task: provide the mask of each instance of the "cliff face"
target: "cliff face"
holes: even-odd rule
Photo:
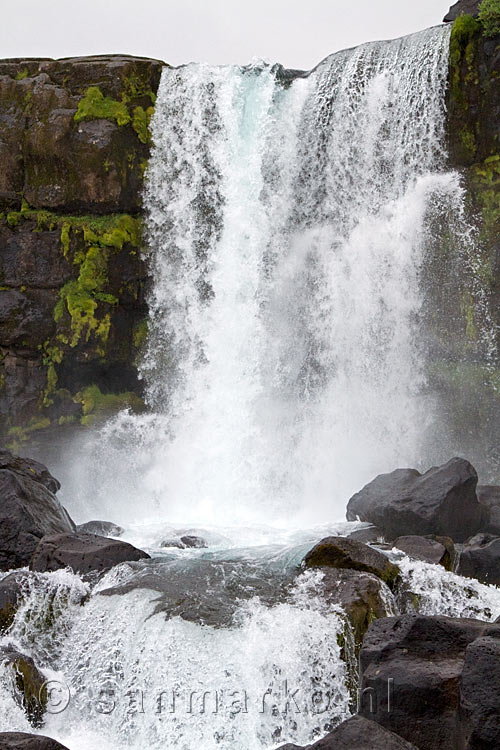
[[[449,161],[452,168],[459,171],[465,191],[466,218],[475,231],[469,253],[458,249],[452,238],[440,235],[438,245],[426,270],[431,325],[434,341],[429,370],[432,382],[441,393],[445,419],[449,428],[450,442],[476,462],[483,478],[497,481],[500,474],[500,451],[498,447],[498,431],[500,427],[500,257],[500,36],[486,36],[481,22],[471,15],[462,15],[455,21],[451,35],[449,81],[447,96]]]
[[[163,63],[153,60],[114,56],[60,60],[0,60],[0,431],[14,447],[48,425],[90,422],[101,413],[127,403],[139,408],[141,390],[134,363],[145,334],[147,312],[144,300],[146,273],[142,251],[141,196],[144,172],[150,152],[149,120],[152,114]]]

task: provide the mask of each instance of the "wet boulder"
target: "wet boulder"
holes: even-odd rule
[[[43,689],[46,681],[45,677],[35,664],[32,658],[19,652],[12,646],[5,646],[0,649],[0,662],[11,674],[13,681],[15,699],[24,710],[31,725],[36,728],[42,726],[47,699],[47,693]]]
[[[500,538],[485,534],[480,534],[475,537],[471,538],[464,546],[461,552],[457,570],[458,574],[467,577],[476,579],[483,583],[489,584],[500,585]]]
[[[477,497],[483,509],[483,518],[481,526],[481,531],[500,536],[500,487],[496,486],[478,486],[477,491]]]
[[[9,628],[13,621],[19,604],[23,597],[23,589],[27,579],[31,574],[24,571],[18,571],[8,575],[0,581],[0,632],[4,632]]]
[[[470,721],[462,712],[461,687],[467,648],[477,640],[486,636],[496,639],[500,638],[500,626],[476,620],[416,615],[406,615],[374,621],[366,634],[360,654],[360,668],[361,680],[359,702],[359,713],[401,736],[422,750],[468,750],[467,739]],[[486,683],[491,678],[486,671],[483,676]]]
[[[4,450],[0,456],[0,570],[9,570],[27,565],[39,541],[44,535],[71,532],[75,529],[73,522],[66,511],[56,498],[54,493],[60,485],[42,464],[13,456]]]
[[[150,559],[148,554],[125,542],[91,534],[80,532],[81,533],[59,534],[43,537],[37,545],[30,563],[30,570],[37,572],[48,572],[67,567],[72,568],[74,572],[82,574],[105,571],[123,562]]]
[[[385,555],[363,543],[349,538],[341,537],[326,537],[313,547],[304,557],[303,564],[304,568],[327,568],[348,569],[370,573],[381,579],[390,586],[394,583],[399,573],[398,567],[389,561]]]
[[[467,750],[476,750],[476,748],[500,748],[500,639],[486,636],[477,639],[468,646],[466,650],[461,682],[461,710],[464,717],[464,734],[467,742],[466,746]]]
[[[0,746],[1,750],[69,750],[55,740],[46,736],[17,732],[0,732]]]
[[[180,537],[181,543],[187,548],[207,548],[208,546],[207,542],[202,538],[197,536],[191,535],[185,535]]]
[[[346,569],[324,568],[322,580],[318,587],[322,597],[330,605],[340,605],[345,612],[352,626],[356,648],[360,645],[369,626],[374,619],[383,618],[393,614],[395,610],[394,598],[388,586],[378,577],[369,573]]]
[[[348,534],[347,538],[356,540],[367,544],[380,541],[384,537],[383,532],[374,525],[371,525],[364,528],[358,529]]]
[[[453,5],[452,5],[443,20],[445,22],[454,22],[460,15],[470,15],[477,17],[481,0],[459,0]]]
[[[438,538],[415,536],[409,536],[399,537],[393,541],[393,546],[402,551],[411,558],[442,566],[448,571],[452,570],[454,545],[451,539],[441,538],[441,542]]]
[[[79,532],[88,533],[106,537],[112,536],[113,537],[119,537],[124,533],[124,529],[115,523],[106,521],[93,520],[76,526],[76,531]]]
[[[455,541],[461,542],[479,530],[482,518],[482,508],[476,496],[477,474],[473,466],[465,459],[455,458],[442,466],[433,468],[423,474],[413,469],[398,469],[392,473],[380,475],[350,499],[347,509],[347,521],[359,520],[370,522],[379,527],[388,539],[411,535],[425,536],[434,534],[451,537]]]
[[[386,730],[376,723],[361,716],[354,716],[341,724],[330,734],[309,746],[309,750],[420,750],[416,746],[390,731]]]

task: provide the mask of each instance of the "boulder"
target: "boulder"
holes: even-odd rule
[[[360,645],[369,626],[374,619],[387,617],[395,612],[395,603],[392,593],[385,583],[378,577],[370,573],[355,570],[328,568],[323,569],[324,576],[318,589],[321,595],[329,605],[341,605],[352,625],[356,648]]]
[[[148,554],[125,542],[91,534],[80,532],[81,533],[58,534],[43,537],[37,545],[30,563],[30,570],[38,572],[48,572],[63,568],[70,567],[74,572],[85,574],[94,571],[106,571],[118,564],[123,562],[143,560],[151,558]]]
[[[455,4],[451,6],[448,12],[443,19],[444,22],[453,22],[461,15],[471,15],[477,18],[479,6],[482,0],[459,0]]]
[[[370,543],[377,542],[384,537],[383,532],[375,526],[371,525],[371,526],[364,528],[358,529],[348,534],[347,537],[364,543]]]
[[[486,636],[477,639],[467,646],[466,651],[461,683],[461,710],[464,717],[465,731],[467,742],[467,750],[474,750],[481,748],[500,748],[500,640]]]
[[[402,536],[393,541],[393,546],[402,551],[410,557],[415,559],[434,564],[442,565],[448,571],[452,570],[453,560],[453,556],[449,551],[454,548],[452,540],[448,538],[448,548],[440,541],[434,538],[417,536]]]
[[[388,474],[380,475],[350,499],[347,508],[347,519],[366,521],[377,525],[388,539],[409,535],[425,536],[434,534],[449,536],[455,541],[462,542],[481,527],[482,510],[476,496],[477,474],[473,466],[465,459],[455,458],[442,466],[433,468],[423,474],[413,469],[400,469]]]
[[[9,628],[13,621],[19,604],[23,596],[23,588],[27,579],[31,574],[24,571],[19,571],[8,575],[0,581],[0,632],[4,632]]]
[[[488,636],[496,639],[500,638],[500,626],[475,620],[417,615],[406,615],[373,622],[366,634],[360,654],[360,667],[361,681],[359,703],[359,713],[412,742],[421,750],[466,750],[469,721],[461,712],[461,683],[467,647],[478,639]],[[484,681],[489,682],[489,672],[484,672]]]
[[[75,527],[71,519],[49,487],[58,488],[58,482],[50,474],[46,468],[36,462],[15,457],[4,451],[1,455],[0,482],[0,570],[8,570],[24,566],[28,564],[39,541],[44,535],[49,534],[72,532]]]
[[[112,522],[94,520],[76,526],[76,531],[80,533],[80,532],[93,534],[106,537],[110,536],[115,537],[119,537],[124,533],[124,529],[118,525]]]
[[[16,699],[24,710],[30,723],[36,728],[42,726],[47,699],[47,694],[43,689],[46,679],[35,664],[32,658],[21,653],[11,646],[0,647],[0,663],[7,667],[11,672],[14,680]]]
[[[420,750],[416,746],[390,731],[386,730],[376,723],[361,716],[354,716],[341,724],[332,732],[317,742],[309,746],[309,750]]]
[[[496,486],[484,486],[477,486],[477,497],[483,509],[483,518],[481,528],[483,532],[489,533],[500,536],[500,487]]]
[[[320,568],[329,567],[354,570],[373,574],[389,585],[393,584],[399,573],[398,567],[391,563],[385,555],[363,543],[352,539],[341,537],[326,537],[313,547],[304,557],[303,564],[305,568]]]
[[[180,537],[180,540],[185,547],[190,548],[207,548],[208,546],[207,542],[202,538],[197,536],[191,535],[185,535]]]
[[[0,746],[1,750],[69,750],[55,740],[46,736],[17,732],[0,732]]]
[[[485,534],[481,534],[471,538],[463,548],[460,557],[457,570],[457,574],[467,577],[476,579],[483,583],[489,584],[500,585],[500,538]]]

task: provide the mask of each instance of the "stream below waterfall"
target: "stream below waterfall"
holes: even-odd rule
[[[160,750],[269,750],[286,742],[307,745],[350,715],[357,674],[345,614],[318,595],[321,572],[299,573],[298,565],[312,545],[330,532],[343,534],[356,527],[342,522],[349,497],[377,474],[401,466],[428,467],[432,462],[435,397],[426,387],[420,275],[435,214],[448,218],[448,231],[468,242],[459,177],[445,170],[445,91],[448,68],[449,27],[437,27],[396,41],[372,43],[330,56],[308,75],[295,75],[259,62],[245,68],[192,65],[164,70],[152,124],[154,147],[148,171],[145,204],[152,285],[148,342],[141,367],[149,410],[140,416],[124,412],[67,449],[51,471],[63,481],[61,500],[77,523],[104,517],[125,527],[125,539],[150,553],[152,560],[121,564],[93,583],[67,571],[35,575],[6,640],[32,656],[48,676],[70,692],[66,710],[49,714],[43,730],[74,750]],[[500,614],[500,591],[402,557],[403,578],[422,612],[493,619]],[[0,682],[0,710],[3,729],[30,730],[4,683]],[[204,538],[206,549],[178,549],[161,544],[187,534]],[[402,612],[408,604],[388,591],[388,611]]]

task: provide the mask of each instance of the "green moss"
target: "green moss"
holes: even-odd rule
[[[148,319],[144,319],[135,325],[133,333],[133,344],[136,349],[142,349],[147,339],[149,327]]]
[[[70,239],[71,225],[67,222],[63,222],[61,229],[61,246],[65,257],[68,255],[70,247]]]
[[[76,399],[80,401],[82,405],[83,416],[80,423],[88,426],[94,423],[99,419],[123,409],[130,408],[137,411],[143,410],[144,406],[143,402],[134,392],[126,392],[118,394],[112,393],[103,394],[97,385],[91,385],[76,395]]]
[[[20,222],[23,217],[22,216],[21,212],[8,212],[6,218],[7,222],[9,226],[14,227],[16,227]]]
[[[74,120],[78,122],[91,119],[107,119],[115,122],[120,126],[127,125],[131,120],[126,104],[115,100],[109,97],[105,97],[97,86],[93,86],[88,88],[84,96],[79,102],[77,110],[74,116]]]
[[[156,97],[150,86],[150,82],[149,75],[141,75],[133,70],[130,74],[124,77],[123,82],[124,87],[122,95],[122,101],[129,103],[140,98],[148,97],[153,105],[155,105]]]
[[[24,68],[22,71],[18,71],[15,76],[15,80],[18,81],[25,79],[29,74],[28,68]]]
[[[484,0],[479,6],[479,13],[478,18],[483,28],[483,32],[486,37],[491,37],[500,34],[500,0]]]
[[[466,106],[466,101],[462,87],[461,77],[462,73],[461,67],[464,59],[467,67],[467,75],[469,79],[476,78],[475,65],[477,47],[481,32],[481,25],[478,20],[469,15],[461,15],[455,20],[452,30],[450,42],[450,90],[451,96],[454,101],[462,106]]]
[[[149,107],[145,110],[140,106],[134,108],[133,113],[133,119],[132,123],[134,129],[137,134],[139,139],[143,144],[147,144],[151,143],[150,121],[154,113],[154,107]]]
[[[478,338],[478,333],[475,318],[474,301],[471,292],[467,291],[462,295],[461,308],[465,321],[467,339],[472,342],[476,342]]]
[[[460,137],[463,148],[466,154],[468,159],[473,159],[476,152],[477,147],[475,134],[472,131],[468,125],[464,125],[460,132]]]

